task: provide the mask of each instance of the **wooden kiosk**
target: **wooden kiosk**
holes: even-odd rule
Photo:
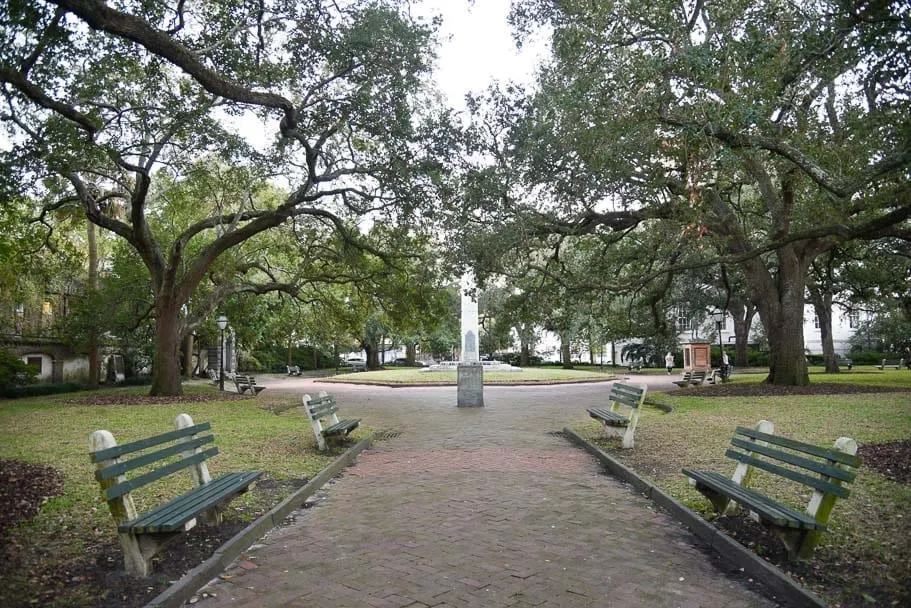
[[[710,372],[712,368],[711,364],[710,351],[711,342],[705,341],[693,341],[682,344],[683,350],[683,368],[684,372]]]

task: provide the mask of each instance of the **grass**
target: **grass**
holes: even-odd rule
[[[602,438],[602,427],[595,421],[578,422],[573,429],[603,447],[640,474],[706,517],[712,517],[708,500],[688,484],[687,478],[679,472],[682,467],[732,473],[736,463],[723,455],[737,426],[755,427],[760,419],[773,420],[777,434],[830,448],[838,436],[849,436],[862,445],[911,438],[911,395],[906,392],[773,397],[721,397],[675,396],[673,392],[654,397],[676,408],[670,415],[646,406],[641,414],[634,450],[620,450],[616,441]],[[863,597],[876,599],[878,604],[889,605],[911,577],[911,547],[908,540],[911,529],[911,487],[891,480],[869,468],[861,467],[849,498],[838,501],[814,559],[808,582],[830,602],[851,604]],[[810,492],[779,477],[759,471],[754,476],[753,488],[802,510],[806,507]],[[911,387],[911,374],[906,371],[865,374],[855,368],[855,372],[838,376],[812,376],[812,382],[844,382]],[[764,375],[734,377],[739,382],[759,381]],[[822,564],[832,565],[833,572],[820,572]]]
[[[415,384],[456,384],[456,371],[423,371],[419,368],[401,368],[345,374],[324,379],[328,382],[337,382],[367,384],[400,384],[404,385]],[[552,367],[541,367],[537,368],[525,368],[520,372],[484,372],[484,384],[556,383],[601,380],[605,380],[614,373],[609,368],[605,368],[605,372],[593,371],[569,370]]]
[[[44,568],[63,568],[68,560],[75,559],[87,544],[108,540],[116,543],[115,528],[106,504],[102,499],[88,455],[88,435],[95,430],[108,429],[122,443],[173,430],[175,415],[187,412],[195,422],[210,422],[220,454],[207,461],[212,477],[231,471],[262,470],[267,478],[281,481],[311,477],[327,465],[335,456],[318,453],[310,425],[305,415],[293,410],[277,416],[264,409],[270,399],[220,400],[169,404],[105,405],[84,404],[83,400],[96,395],[110,397],[112,390],[92,393],[85,392],[0,402],[0,459],[15,459],[53,467],[64,474],[64,494],[50,500],[33,519],[11,531],[10,542],[40,552]],[[189,488],[189,475],[181,471],[134,493],[137,510],[141,512]],[[231,502],[227,517],[251,520],[291,493],[290,488],[268,496],[249,491]],[[31,593],[33,573],[16,571],[10,568],[4,574],[7,586],[23,585],[23,593]],[[125,397],[145,394],[147,388],[116,390]],[[189,386],[186,393],[213,393],[215,389],[199,386]],[[362,427],[352,434],[355,440],[369,433],[370,429]],[[295,395],[277,395],[272,400],[296,400]],[[68,604],[62,597],[60,606]]]

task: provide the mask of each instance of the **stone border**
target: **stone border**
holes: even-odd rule
[[[144,608],[177,608],[192,597],[202,587],[215,577],[257,540],[263,537],[269,530],[280,525],[289,514],[300,507],[306,499],[314,494],[324,485],[349,465],[359,453],[370,447],[375,438],[372,434],[352,447],[322,470],[305,485],[219,547],[211,557],[186,573],[167,589],[147,603]]]
[[[633,486],[635,490],[651,500],[688,528],[715,551],[742,569],[744,573],[763,584],[776,595],[775,599],[784,601],[786,605],[804,608],[825,608],[826,605],[822,599],[800,585],[775,566],[769,563],[715,527],[699,515],[597,447],[587,441],[566,426],[562,432],[567,439],[581,447],[601,461],[610,473]]]

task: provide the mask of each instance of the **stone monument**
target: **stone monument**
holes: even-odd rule
[[[472,275],[468,274],[462,277],[460,284],[461,298],[461,355],[457,370],[457,407],[483,407],[483,367],[480,362],[479,347],[478,305],[476,295],[476,286]]]

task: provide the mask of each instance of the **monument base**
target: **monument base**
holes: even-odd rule
[[[483,366],[479,363],[462,363],[457,366],[457,407],[483,407]]]

